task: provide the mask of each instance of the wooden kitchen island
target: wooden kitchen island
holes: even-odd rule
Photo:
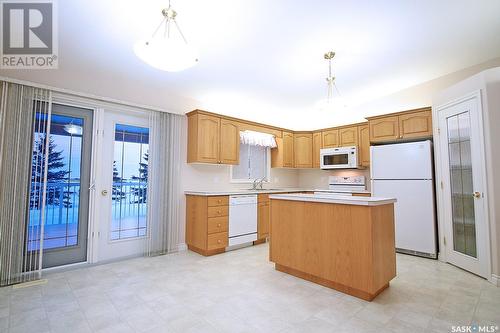
[[[390,281],[396,276],[395,236],[394,221],[394,205],[395,199],[389,198],[333,196],[325,196],[310,194],[282,194],[270,196],[271,223],[270,228],[270,260],[275,263],[275,269],[311,281],[366,300],[371,301],[388,286]]]

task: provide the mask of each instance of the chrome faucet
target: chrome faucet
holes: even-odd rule
[[[259,181],[258,184],[260,187],[260,189],[263,189],[263,183],[266,179],[266,176],[262,177]]]
[[[263,189],[263,183],[266,179],[267,177],[265,176],[261,178],[257,178],[253,181],[252,190],[257,190],[257,187],[260,187],[260,189]]]

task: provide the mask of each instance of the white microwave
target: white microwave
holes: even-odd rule
[[[321,169],[340,169],[357,168],[357,146],[350,146],[348,147],[331,148],[321,149],[320,152],[320,165]]]

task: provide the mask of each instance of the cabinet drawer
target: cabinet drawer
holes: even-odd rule
[[[229,197],[227,196],[210,196],[212,197],[208,197],[208,205],[209,207],[218,206],[227,206],[229,202]]]
[[[208,217],[215,217],[228,216],[228,206],[217,206],[213,207],[208,207]]]
[[[208,235],[207,242],[207,248],[208,250],[212,250],[221,248],[225,248],[228,244],[228,232],[219,232],[221,233],[216,233]]]
[[[228,218],[229,217],[226,216],[222,217],[214,217],[208,218],[208,223],[207,230],[208,234],[210,234],[228,231]]]

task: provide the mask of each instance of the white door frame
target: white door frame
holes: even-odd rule
[[[491,253],[490,230],[490,222],[488,206],[488,187],[485,157],[485,151],[483,114],[481,90],[476,90],[471,93],[443,104],[437,106],[432,108],[433,116],[433,129],[434,137],[440,141],[439,112],[450,107],[464,102],[470,100],[475,100],[477,111],[479,136],[480,140],[478,147],[482,163],[479,166],[484,189],[482,190],[484,197],[482,201],[485,223],[485,240],[482,240],[486,243],[485,260],[486,267],[484,267],[486,277],[490,282],[494,283],[491,272]],[[445,201],[445,193],[443,184],[450,181],[444,178],[443,165],[443,159],[441,149],[434,149],[436,170],[435,169],[438,193],[437,196],[438,226],[439,242],[440,249],[438,257],[439,261],[447,262],[446,246],[444,241],[445,229],[446,209],[444,205]],[[453,246],[450,239],[447,246]]]
[[[108,179],[103,174],[109,166],[106,160],[102,158],[106,145],[104,136],[104,132],[106,125],[105,119],[107,114],[111,114],[136,117],[146,118],[149,111],[131,108],[124,108],[120,106],[110,106],[109,105],[98,108],[95,124],[98,124],[97,137],[96,143],[98,144],[95,151],[95,166],[99,173],[95,179],[95,189],[93,192],[94,203],[92,215],[94,220],[92,224],[94,239],[93,237],[92,258],[91,263],[101,263],[124,259],[128,256],[119,258],[103,259],[102,250],[102,244],[104,235],[100,231],[102,227],[109,228],[110,221],[104,218],[105,214],[102,212],[109,208],[104,202],[101,195],[101,191],[108,188]],[[107,244],[116,244],[140,241],[145,242],[148,236],[144,236],[139,238],[128,239],[112,241],[107,240]],[[128,257],[133,257],[138,256],[134,254]]]

